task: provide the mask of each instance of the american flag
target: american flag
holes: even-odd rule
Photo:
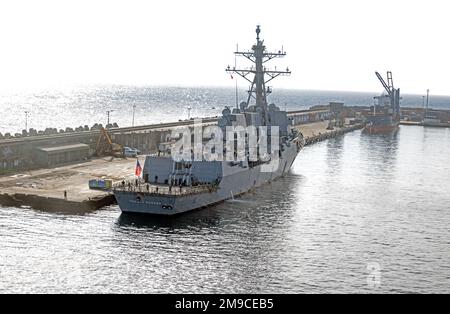
[[[142,173],[142,168],[139,162],[139,160],[137,160],[135,172],[135,175],[138,177],[140,177]]]

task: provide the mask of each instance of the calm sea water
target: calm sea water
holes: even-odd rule
[[[14,92],[0,89],[0,108],[2,112],[0,119],[0,132],[20,133],[28,122],[28,128],[43,129],[47,127],[58,128],[75,127],[87,125],[91,126],[95,123],[107,124],[107,111],[111,111],[110,116],[110,122],[116,122],[121,126],[132,126],[133,106],[135,104],[135,125],[174,121],[188,118],[188,107],[191,107],[191,117],[219,116],[224,106],[235,106],[235,90],[230,88],[144,87],[122,86],[92,86],[69,88],[54,90],[40,90],[24,92]],[[349,105],[373,105],[373,97],[377,93],[366,93],[292,90],[275,89],[269,100],[288,110],[306,109],[313,105],[326,104],[331,101],[342,101]],[[403,95],[402,106],[422,107],[422,101],[421,95]],[[450,108],[450,97],[432,96],[430,102],[431,106],[437,108]],[[246,100],[241,97],[246,95],[245,90],[239,90],[239,102]],[[29,112],[26,120],[25,110]]]
[[[216,292],[279,292],[284,293],[315,292],[391,292],[395,293],[418,292],[450,292],[450,129],[402,127],[395,136],[369,136],[358,131],[308,147],[301,152],[288,175],[238,199],[171,219],[160,219],[122,215],[117,205],[87,215],[62,215],[22,208],[0,208],[0,292],[167,292],[171,293]]]

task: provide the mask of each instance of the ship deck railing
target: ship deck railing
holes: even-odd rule
[[[147,154],[147,156],[153,157],[166,158],[171,157],[171,154],[169,152],[165,152],[159,151],[161,152]]]
[[[147,183],[142,180],[131,180],[127,181],[124,181],[114,184],[112,190],[114,192],[118,191],[123,192],[138,193],[150,195],[155,195],[159,196],[166,195],[177,196],[181,196],[204,193],[211,193],[217,191],[219,185],[212,183],[195,185],[174,185],[151,183]]]

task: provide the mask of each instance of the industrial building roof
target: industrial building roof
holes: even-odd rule
[[[53,153],[70,151],[85,150],[89,149],[89,145],[80,143],[76,143],[78,144],[62,145],[63,146],[48,147],[38,147],[35,149],[49,153]]]

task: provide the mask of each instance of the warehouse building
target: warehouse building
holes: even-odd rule
[[[52,147],[39,147],[35,148],[34,157],[36,164],[42,167],[52,167],[65,164],[87,160],[89,157],[89,152],[90,148],[89,145],[78,143],[79,144],[74,144]]]

